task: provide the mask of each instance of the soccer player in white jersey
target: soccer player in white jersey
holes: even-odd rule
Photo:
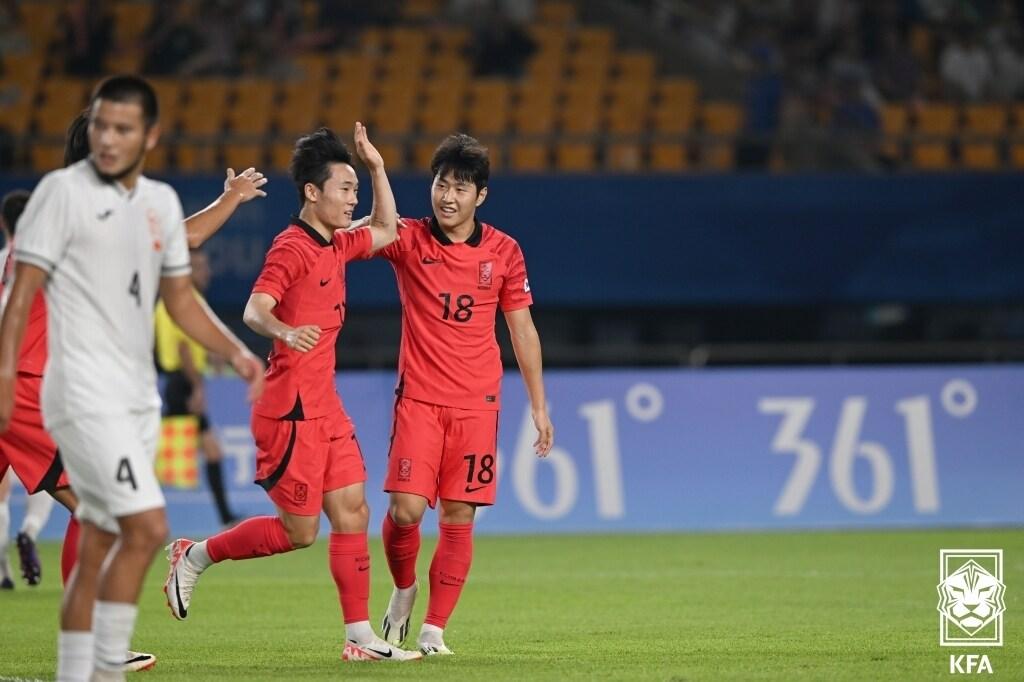
[[[62,604],[57,680],[119,680],[133,630],[141,585],[156,551],[165,541],[168,531],[163,497],[152,469],[159,428],[159,399],[152,356],[153,304],[159,293],[180,328],[210,350],[230,359],[232,366],[250,385],[250,398],[262,390],[263,364],[191,294],[189,259],[180,200],[169,186],[141,176],[145,155],[159,140],[157,100],[152,87],[135,76],[115,76],[100,83],[92,95],[89,128],[90,158],[46,175],[33,193],[22,219],[14,255],[17,263],[15,283],[0,326],[0,432],[7,427],[12,409],[17,355],[29,307],[37,290],[46,284],[49,360],[41,391],[45,424],[58,446],[79,504],[76,513],[82,524],[79,560]]]

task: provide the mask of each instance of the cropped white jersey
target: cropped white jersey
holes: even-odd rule
[[[43,268],[49,275],[45,293],[48,315],[48,362],[44,375],[42,398],[44,421],[49,428],[80,415],[116,414],[160,407],[153,357],[153,313],[161,276],[188,276],[191,268],[180,200],[169,185],[141,177],[131,192],[119,183],[101,180],[88,159],[46,175],[35,189],[20,220],[14,255],[16,261]]]

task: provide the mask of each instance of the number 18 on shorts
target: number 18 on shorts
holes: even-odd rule
[[[497,457],[496,452],[498,412],[489,410],[472,410],[440,406],[400,397],[396,403],[385,491],[415,494],[426,498],[431,507],[435,507],[438,498],[490,506],[495,501],[497,486]]]

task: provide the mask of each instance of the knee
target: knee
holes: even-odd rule
[[[168,524],[165,518],[151,519],[142,524],[136,524],[133,528],[122,531],[122,544],[134,549],[145,551],[154,551],[159,548],[166,542],[169,532]]]
[[[422,520],[423,511],[415,507],[404,505],[400,503],[392,502],[389,508],[389,513],[393,521],[398,525],[403,526],[408,525],[417,524]]]
[[[300,549],[308,547],[316,541],[319,531],[319,523],[312,525],[304,525],[300,527],[287,529],[289,539],[294,549]]]

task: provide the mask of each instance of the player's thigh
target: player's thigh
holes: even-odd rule
[[[432,508],[437,500],[437,483],[443,451],[445,434],[440,414],[443,408],[403,397],[396,401],[388,459],[388,466],[384,488],[385,492],[415,494],[425,498]]]
[[[324,435],[329,443],[327,464],[325,472],[323,489],[325,493],[365,483],[367,477],[364,457],[351,420],[344,412],[338,411],[324,417],[321,421]]]
[[[328,459],[329,441],[323,435],[321,426],[317,420],[282,420],[269,418],[254,414],[251,423],[257,450],[257,477],[255,482],[266,490],[272,501],[283,511],[302,516],[319,515],[322,500],[324,475]]]
[[[119,529],[117,519],[164,507],[165,501],[154,472],[154,462],[160,422],[158,410],[114,415],[95,415],[67,421],[53,428],[53,437],[60,449],[62,459],[79,502],[76,513],[81,520],[93,523],[106,532],[117,533]]]
[[[492,411],[446,408],[446,427],[443,457],[439,478],[439,495],[444,499],[483,505],[494,504],[498,479],[497,441],[498,411]]]
[[[56,445],[44,426],[39,400],[41,378],[30,375],[18,375],[14,406],[8,429],[0,438],[0,448],[4,452],[3,456],[14,470],[25,487],[31,493],[44,491],[51,492],[68,485],[68,480]]]

